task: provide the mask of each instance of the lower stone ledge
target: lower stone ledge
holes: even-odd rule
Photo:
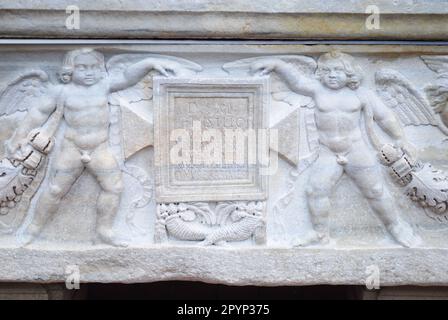
[[[86,291],[84,287],[79,290],[67,290],[64,284],[44,284],[22,283],[0,283],[0,300],[81,300],[86,298]]]
[[[102,247],[87,249],[72,250],[27,248],[0,248],[0,260],[2,264],[0,271],[0,282],[62,283],[78,269],[81,283],[95,282],[106,283],[139,283],[172,280],[197,281],[235,285],[287,286],[329,284],[336,285],[364,285],[376,276],[375,284],[382,287],[407,285],[422,286],[448,286],[448,249],[425,248],[411,249],[398,248],[380,249],[338,249],[316,248],[298,249],[276,248],[229,248],[186,246],[182,247],[166,246],[117,249],[119,248]]]
[[[356,292],[353,298],[359,300],[448,300],[448,287],[427,287],[405,286],[400,287],[386,287],[379,290],[367,290],[362,287],[356,288]]]

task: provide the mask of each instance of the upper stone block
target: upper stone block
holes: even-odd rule
[[[361,39],[394,40],[446,40],[448,5],[447,0],[435,1],[427,0],[415,1],[401,0],[393,1],[385,0],[367,1],[332,0],[324,1],[285,0],[275,1],[222,1],[212,0],[190,1],[140,1],[142,0],[95,2],[85,0],[75,1],[80,13],[80,28],[71,30],[66,28],[66,21],[70,14],[66,12],[67,8],[75,3],[71,0],[55,1],[48,0],[36,2],[5,0],[0,5],[0,37],[41,38],[92,38],[147,39],[287,39],[316,40],[320,39],[357,40]],[[380,28],[371,29],[366,28],[366,21],[372,12],[370,5],[375,5],[380,15]]]

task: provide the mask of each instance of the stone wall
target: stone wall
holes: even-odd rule
[[[374,17],[366,12],[370,1],[324,1],[311,4],[305,1],[230,1],[136,1],[107,3],[79,1],[79,29],[70,1],[3,1],[0,5],[0,133],[3,147],[0,151],[0,235],[1,281],[55,283],[67,281],[133,283],[172,280],[193,280],[214,283],[263,286],[328,284],[382,286],[447,286],[448,192],[447,136],[448,132],[448,88],[447,1],[377,1]]]

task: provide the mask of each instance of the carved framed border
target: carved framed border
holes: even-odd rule
[[[256,168],[253,177],[241,184],[239,180],[234,183],[223,185],[213,183],[209,185],[171,185],[169,177],[170,172],[169,157],[170,136],[169,131],[169,113],[173,111],[170,99],[175,95],[177,90],[187,95],[204,93],[227,94],[231,96],[249,96],[253,99],[254,115],[254,129],[267,129],[268,123],[269,84],[268,78],[261,77],[257,78],[241,78],[237,79],[209,78],[186,79],[182,78],[154,78],[154,148],[156,180],[156,202],[216,201],[239,200],[265,200],[267,196],[268,176],[260,174],[260,167]]]

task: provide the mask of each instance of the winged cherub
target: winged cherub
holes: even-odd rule
[[[58,124],[65,121],[66,129],[60,144],[60,150],[55,156],[50,172],[49,185],[42,192],[37,202],[33,219],[24,232],[24,244],[30,243],[39,233],[51,216],[57,212],[61,200],[84,170],[89,171],[96,179],[101,189],[97,202],[97,218],[96,231],[100,240],[110,245],[125,245],[115,235],[113,229],[114,220],[119,207],[121,194],[123,190],[122,172],[109,146],[109,120],[110,112],[108,102],[109,94],[135,85],[152,70],[166,76],[177,72],[179,65],[174,61],[152,58],[147,58],[129,66],[120,74],[107,74],[104,57],[100,52],[88,48],[68,52],[65,57],[59,78],[63,84],[57,85],[46,84],[46,89],[29,112],[12,137],[6,144],[8,153],[19,159],[23,159],[22,149],[26,144],[30,131],[34,130],[32,136],[39,136],[41,141],[50,141],[52,133],[46,132],[43,125],[50,119]],[[59,119],[54,115],[59,113]]]
[[[329,243],[329,214],[331,210],[330,197],[338,181],[344,173],[350,177],[368,201],[371,207],[397,242],[408,247],[417,245],[420,241],[410,225],[399,216],[399,211],[390,193],[384,185],[385,181],[375,151],[368,146],[361,129],[361,117],[363,113],[368,117],[370,116],[396,144],[409,152],[413,152],[413,148],[404,137],[402,128],[393,111],[382,102],[375,93],[361,86],[361,71],[350,55],[335,51],[321,55],[318,60],[315,76],[307,76],[281,59],[263,59],[253,62],[251,66],[252,73],[258,72],[262,75],[274,72],[284,80],[290,89],[296,93],[310,97],[315,101],[314,118],[317,130],[319,145],[318,158],[312,165],[306,193],[313,229],[298,245],[314,243]]]
[[[429,101],[435,112],[439,114],[444,124],[448,127],[448,56],[421,56],[426,65],[432,70],[437,73],[437,77],[436,81],[432,84],[426,86],[425,91],[427,95]]]

